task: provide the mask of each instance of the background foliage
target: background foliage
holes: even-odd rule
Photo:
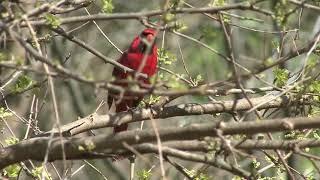
[[[99,58],[52,30],[62,27],[70,36],[74,36],[104,55],[116,60],[121,54],[109,41],[113,42],[120,50],[125,51],[132,39],[147,26],[154,24],[163,25],[157,39],[159,62],[160,68],[155,83],[162,82],[165,86],[160,90],[187,91],[191,88],[211,83],[223,82],[221,86],[214,86],[213,89],[227,90],[231,89],[272,87],[273,92],[262,92],[246,95],[239,93],[227,93],[221,96],[211,96],[207,94],[185,95],[171,101],[168,105],[191,103],[197,104],[245,98],[262,97],[267,94],[288,96],[300,101],[301,97],[307,98],[313,102],[306,105],[291,104],[286,107],[277,107],[265,112],[259,111],[263,119],[301,117],[317,117],[319,110],[320,81],[318,77],[319,60],[320,2],[316,0],[297,1],[293,0],[248,1],[242,0],[171,0],[165,1],[151,0],[128,1],[124,0],[66,1],[62,7],[49,9],[61,1],[54,0],[49,2],[36,0],[26,1],[5,0],[0,2],[0,82],[2,94],[0,112],[2,133],[0,137],[2,147],[15,144],[41,131],[48,131],[57,125],[57,116],[53,103],[49,79],[41,62],[37,60],[21,46],[5,28],[11,28],[37,51],[37,43],[32,38],[32,34],[25,25],[29,21],[41,46],[42,55],[49,58],[52,64],[65,68],[89,80],[99,81],[110,81],[113,65],[104,62]],[[58,179],[57,172],[61,177],[65,175],[77,179],[127,179],[129,175],[129,160],[114,163],[106,158],[94,160],[77,160],[67,161],[68,172],[64,169],[62,160],[46,164],[46,172],[41,162],[34,161],[32,165],[28,162],[8,166],[2,172],[2,177]],[[55,94],[60,125],[65,125],[94,112],[102,101],[106,100],[107,90],[72,79],[67,74],[53,78]],[[284,179],[292,177],[274,150],[254,150],[225,152],[227,161],[245,169],[260,179]],[[178,158],[171,158],[183,168],[179,171],[167,161],[164,162],[167,179],[182,179],[189,176],[199,180],[212,179],[241,179],[241,177],[215,167],[196,162],[185,161]],[[254,121],[260,118],[253,112],[236,111],[208,115],[173,117],[156,122],[159,127],[184,127],[193,124],[221,121],[227,122],[238,121]],[[319,148],[309,147],[291,156],[285,161],[296,179],[319,179],[318,159]],[[94,21],[81,21],[74,23],[63,23],[63,18],[93,14],[112,15],[117,13],[146,12],[163,9],[163,15],[149,17],[147,24],[135,19],[117,19]],[[159,179],[161,174],[158,156],[154,154],[145,155],[147,162],[140,157],[136,158],[135,179]],[[272,133],[274,140],[320,139],[318,129],[289,131],[283,128],[283,132]],[[231,6],[240,3],[246,5],[253,4],[257,9],[246,9],[236,8],[216,13],[173,13],[181,8],[210,8]],[[146,97],[142,107],[159,101],[161,96],[154,94]],[[27,14],[47,3],[49,8],[25,20]],[[112,133],[109,127],[92,131],[95,134]],[[243,139],[243,135],[225,136],[227,141]],[[265,133],[252,135],[251,139],[268,138]],[[108,107],[104,105],[99,108],[99,114],[108,113]],[[130,129],[139,129],[141,122],[130,123]],[[146,121],[142,129],[152,129],[151,121]],[[31,24],[42,20],[46,23],[42,27]],[[272,163],[276,165],[261,172],[257,172]],[[231,53],[238,65],[235,69],[231,59]],[[50,72],[60,74],[58,70],[50,66]],[[281,151],[281,156],[285,156],[290,151]],[[306,50],[302,53],[297,50],[306,46]],[[281,58],[290,56],[286,61],[280,62]],[[85,132],[76,136],[88,136]],[[311,156],[304,156],[300,153],[307,153]],[[226,37],[230,37],[229,45]],[[28,122],[32,122],[31,129]]]

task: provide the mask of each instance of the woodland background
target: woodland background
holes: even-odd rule
[[[320,87],[319,75],[320,37],[320,2],[316,0],[171,0],[142,0],[136,1],[114,0],[27,0],[0,0],[0,112],[1,142],[0,157],[1,178],[38,179],[130,179],[148,179],[320,179],[319,155],[320,137],[319,99]],[[136,35],[147,27],[155,27],[159,32],[157,42],[159,49],[159,72],[154,80],[155,88],[152,92],[141,90],[134,85],[122,90],[146,95],[145,102],[131,112],[115,114],[109,112],[105,101],[109,90],[120,90],[110,84],[114,63]],[[127,159],[117,162],[111,162],[110,154],[136,154],[134,170],[130,170],[130,164]],[[118,122],[130,122],[130,131],[113,136],[111,127]]]

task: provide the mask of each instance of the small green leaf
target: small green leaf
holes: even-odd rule
[[[285,86],[286,82],[288,81],[289,75],[289,71],[286,69],[275,68],[277,69],[273,70],[274,76],[275,76],[275,80],[274,84],[278,87],[282,87]]]
[[[13,114],[7,110],[2,107],[0,107],[0,118],[4,118],[12,116]]]
[[[81,145],[79,145],[78,148],[79,151],[85,151],[85,148]]]
[[[84,146],[86,150],[90,152],[91,151],[93,151],[96,147],[96,146],[92,140],[85,140],[84,142]]]
[[[288,4],[286,0],[283,0],[279,1],[275,1],[276,3],[273,9],[275,11],[274,15],[275,14],[274,18],[278,25],[282,27],[284,27],[286,23],[287,20],[286,15],[290,9],[288,8]]]
[[[316,106],[311,106],[310,113],[309,111],[308,117],[310,117],[319,116],[320,112],[320,107]]]
[[[152,175],[153,174],[149,171],[143,169],[143,170],[137,172],[137,176],[138,180],[150,180]]]
[[[42,176],[41,175],[43,168],[43,166],[38,166],[40,167],[34,167],[36,168],[32,169],[32,175],[36,177],[38,176]]]
[[[7,139],[5,139],[5,143],[8,145],[13,145],[19,142],[19,139],[15,137],[11,137]]]
[[[41,177],[43,169],[43,166],[38,166],[40,167],[36,167],[31,171],[33,172],[31,172],[34,177]],[[52,180],[52,178],[50,174],[49,175],[48,171],[44,171],[45,173],[44,172],[45,178],[47,180]]]
[[[235,176],[231,179],[234,180],[241,180],[243,179],[239,176]]]
[[[3,171],[4,176],[11,178],[17,178],[19,174],[21,167],[21,166],[17,164],[12,164],[14,165],[10,165],[6,167]]]
[[[164,22],[169,23],[167,22],[171,22],[175,20],[175,14],[170,13],[166,13],[163,17]]]
[[[186,24],[180,21],[176,21],[175,24],[174,30],[178,32],[181,32],[187,29],[188,28]]]
[[[278,41],[272,41],[272,47],[277,50],[278,54],[280,51],[280,45]]]
[[[46,22],[46,24],[50,26],[55,29],[59,27],[61,24],[61,23],[58,17],[53,15],[49,13],[48,12],[45,16]]]
[[[255,159],[253,159],[252,163],[254,168],[259,168],[261,164],[260,162]]]
[[[309,87],[310,92],[316,93],[320,93],[320,81],[318,80],[316,80],[312,82]]]
[[[176,21],[175,23],[174,30],[178,32],[181,32],[189,28],[188,27],[185,23],[184,23],[180,21]]]
[[[223,6],[225,4],[225,0],[212,0],[209,4],[210,7],[221,6]]]
[[[264,61],[264,65],[267,66],[268,66],[274,63],[274,59],[271,57],[269,58]]]
[[[17,81],[17,82],[13,88],[13,91],[16,92],[20,92],[28,88],[32,85],[33,81],[31,78],[25,75],[23,75],[19,77]]]
[[[231,21],[231,17],[227,15],[222,15],[223,21],[227,23],[229,23]]]
[[[148,104],[149,103],[150,104],[154,104],[158,102],[160,100],[161,96],[154,95],[150,95],[149,100]]]
[[[198,74],[195,80],[194,79],[194,83],[196,84],[196,86],[201,82],[204,80],[201,74]]]
[[[102,5],[103,3],[102,10],[105,14],[106,13],[112,13],[112,12],[114,8],[112,1],[113,0],[102,0]]]
[[[176,59],[175,55],[171,53],[165,49],[163,48],[159,48],[158,51],[158,57],[159,65],[171,65],[174,61],[175,63]]]

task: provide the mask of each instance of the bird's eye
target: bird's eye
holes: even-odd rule
[[[143,38],[147,37],[148,34],[146,33],[142,33],[141,32],[140,37]]]
[[[143,32],[140,34],[145,36],[151,33],[148,32]]]

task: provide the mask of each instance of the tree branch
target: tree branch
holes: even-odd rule
[[[139,144],[152,142],[156,140],[155,132],[152,129],[140,131],[141,130],[128,131],[115,134],[101,134],[96,136],[86,137],[79,137],[65,138],[61,139],[57,136],[52,139],[48,137],[39,137],[25,140],[13,145],[0,149],[0,169],[12,164],[29,159],[36,160],[43,160],[47,150],[48,141],[51,141],[51,148],[49,149],[48,160],[51,161],[57,160],[62,158],[61,143],[64,143],[65,152],[67,159],[101,158],[102,157],[110,156],[115,153],[119,153],[118,149],[124,149],[123,142],[124,142],[130,145],[139,145]],[[256,121],[245,122],[219,123],[214,123],[196,124],[186,127],[179,127],[181,128],[171,127],[163,128],[159,129],[159,134],[162,141],[183,140],[193,140],[209,136],[212,137],[216,137],[218,131],[225,135],[245,134],[246,135],[267,132],[273,132],[289,130],[316,128],[320,128],[320,117],[312,118],[299,117],[301,118],[289,118],[268,120],[256,122]],[[239,144],[235,146],[245,148],[257,146],[259,148],[259,141],[254,145],[248,141]],[[310,141],[308,142],[300,143],[301,147],[308,146],[319,146],[319,141]],[[283,144],[286,144],[282,146],[290,148],[292,143],[299,144],[292,141]],[[194,149],[193,150],[205,149],[204,145]],[[278,142],[272,145],[281,147]],[[267,146],[264,142],[265,147],[272,147],[271,145]],[[151,152],[155,153],[158,152],[156,147],[156,150]],[[142,151],[142,153],[147,153],[150,151]],[[185,146],[181,146],[180,148],[185,148]]]
[[[157,107],[149,109],[140,108],[127,112],[122,112],[115,114],[98,115],[97,113],[93,113],[86,117],[72,122],[66,125],[62,126],[62,132],[64,136],[72,136],[92,129],[96,129],[106,127],[113,127],[125,123],[129,123],[141,121],[145,120],[149,120],[151,116],[155,118],[163,119],[171,117],[196,115],[213,114],[225,112],[233,113],[233,112],[249,110],[252,107],[246,99],[237,100],[214,102],[202,104],[179,104],[161,108]],[[288,97],[284,96],[267,103],[259,107],[258,110],[264,109],[275,108],[279,108],[285,106],[290,106],[290,104],[295,104],[293,100]],[[266,96],[268,97],[251,98],[251,102],[253,106],[255,106],[272,98],[275,98],[272,96]],[[58,134],[57,128],[50,131],[39,135],[42,136],[48,136],[52,133]],[[306,104],[310,103],[307,100],[305,103]]]
[[[250,10],[258,12],[268,16],[272,16],[274,14],[271,12],[266,10],[260,9],[252,4],[246,3],[237,3],[237,4],[221,6],[219,7],[214,7],[192,8],[180,8],[173,10],[157,10],[144,12],[128,13],[123,13],[101,14],[89,15],[81,16],[77,16],[65,18],[60,18],[61,25],[62,24],[66,24],[82,22],[87,21],[91,21],[93,20],[98,21],[105,20],[103,21],[110,20],[126,20],[135,19],[140,20],[144,18],[148,18],[165,14],[165,13],[180,14],[190,14],[205,13],[209,13],[213,14],[222,11],[227,11],[236,9],[241,10]],[[46,26],[48,25],[45,20],[41,20],[39,21],[31,21],[31,24],[35,26]],[[22,26],[27,26],[23,22]]]

